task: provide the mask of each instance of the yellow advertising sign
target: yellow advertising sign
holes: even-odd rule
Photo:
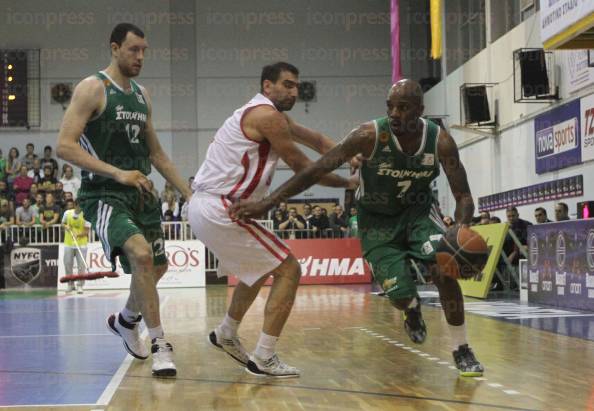
[[[480,225],[471,227],[471,229],[478,233],[486,242],[490,250],[489,257],[482,273],[471,279],[458,280],[464,295],[477,298],[486,298],[499,260],[503,245],[509,226],[507,223],[502,223],[498,224]]]

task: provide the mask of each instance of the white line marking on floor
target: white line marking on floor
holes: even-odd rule
[[[490,383],[488,384],[490,387],[497,388],[503,387],[503,385],[498,383]]]
[[[488,379],[484,377],[477,377],[473,379],[476,379],[474,380],[483,381],[488,381]]]
[[[438,363],[438,364],[443,365],[448,365],[450,364],[446,361],[441,361],[439,362]]]
[[[322,328],[316,327],[312,328],[304,328],[301,330],[305,331],[318,330],[319,330]]]
[[[102,394],[98,399],[95,405],[100,406],[107,406],[118,388],[132,362],[135,358],[128,354],[125,358],[120,366],[106,387]],[[161,312],[163,311],[169,300],[169,296],[168,295],[160,305]],[[140,336],[141,340],[145,340],[148,334],[148,330],[146,327]]]
[[[516,395],[520,394],[520,392],[513,390],[503,390],[503,392],[509,395]]]
[[[458,369],[454,366],[450,366],[447,368],[453,369],[451,370],[455,370]]]
[[[396,343],[398,344],[394,344],[399,347],[404,347],[405,345],[401,343]]]
[[[413,353],[420,353],[420,351],[415,349],[414,349],[409,350]]]
[[[436,361],[440,359],[437,357],[428,357],[430,358],[426,358],[431,361]]]
[[[419,354],[418,355],[422,357],[429,357],[430,355],[430,354],[419,352]],[[415,351],[410,351],[413,352]]]

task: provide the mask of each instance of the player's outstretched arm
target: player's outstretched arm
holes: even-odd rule
[[[148,146],[150,151],[150,158],[151,162],[163,177],[175,187],[179,190],[182,195],[187,199],[191,198],[192,193],[186,182],[181,176],[177,168],[162,148],[155,131],[152,121],[152,106],[150,97],[147,91],[143,88],[143,94],[147,102],[148,114],[145,132]]]
[[[249,218],[261,215],[279,203],[307,189],[317,182],[325,175],[334,170],[357,154],[362,153],[366,157],[372,152],[375,141],[375,129],[371,123],[366,123],[350,132],[344,140],[323,156],[319,160],[297,173],[273,192],[268,197],[257,203],[239,203],[234,205],[231,210],[232,214],[240,218]]]
[[[445,131],[441,129],[438,139],[438,154],[440,161],[448,180],[451,189],[456,202],[455,219],[458,224],[470,224],[474,211],[474,204],[469,186],[465,169],[459,157],[458,147],[452,137]]]
[[[88,77],[79,83],[75,88],[71,102],[64,115],[58,137],[56,149],[58,157],[92,173],[114,179],[122,184],[136,187],[140,190],[143,186],[146,190],[150,190],[150,182],[140,171],[125,171],[117,168],[92,156],[79,145],[79,140],[84,131],[86,124],[93,115],[101,112],[105,104],[105,97],[104,86],[98,78]]]
[[[259,134],[268,140],[273,148],[290,168],[297,173],[312,163],[312,162],[295,144],[285,115],[277,111],[266,108],[254,109],[249,120]],[[350,185],[349,180],[334,174],[330,174],[319,179],[319,184],[331,187],[348,188]]]
[[[332,149],[337,144],[331,138],[318,131],[313,130],[295,122],[292,118],[285,113],[283,113],[287,120],[292,135],[295,142],[306,146],[323,155]]]

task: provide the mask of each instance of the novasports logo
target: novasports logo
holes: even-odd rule
[[[577,146],[577,131],[578,127],[577,118],[574,117],[561,123],[556,124],[553,126],[538,131],[536,135],[536,150],[538,158],[543,158],[548,156],[558,154],[573,149]]]
[[[302,259],[298,260],[301,266],[302,275],[311,277],[318,276],[340,276],[365,275],[363,258],[325,258],[317,259],[310,257]]]

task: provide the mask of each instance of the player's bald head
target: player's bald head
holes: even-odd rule
[[[392,85],[389,91],[388,96],[388,100],[392,100],[396,98],[405,100],[416,103],[421,106],[423,105],[423,91],[419,83],[411,79],[402,79]]]

